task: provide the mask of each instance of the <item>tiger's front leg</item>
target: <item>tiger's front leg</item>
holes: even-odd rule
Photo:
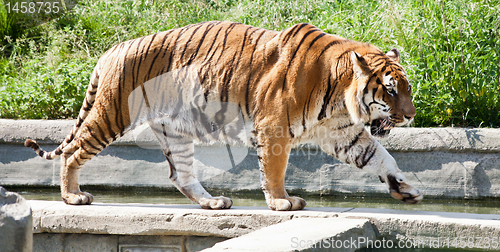
[[[289,139],[285,137],[268,137],[276,134],[273,132],[262,133],[258,138],[261,144],[257,145],[257,151],[261,175],[261,188],[265,195],[267,205],[270,209],[279,211],[298,210],[303,209],[306,205],[305,200],[299,197],[293,196],[289,196],[285,189],[284,183],[285,181],[285,176],[289,155],[292,147]]]
[[[231,199],[224,196],[216,197],[211,196],[203,187],[195,176],[193,167],[194,153],[194,146],[193,139],[179,135],[173,132],[164,124],[154,124],[150,123],[150,125],[158,139],[162,148],[164,154],[169,164],[170,172],[170,180],[183,194],[191,200],[197,203],[204,209],[227,209],[231,207],[233,203]]]
[[[326,153],[333,155],[341,161],[356,167],[370,172],[377,175],[382,183],[386,183],[390,194],[394,198],[409,204],[416,204],[422,200],[423,196],[420,190],[408,184],[404,175],[399,168],[395,160],[381,144],[372,136],[367,132],[362,124],[358,124],[343,130],[335,130],[329,131],[327,136],[318,139],[319,144]]]

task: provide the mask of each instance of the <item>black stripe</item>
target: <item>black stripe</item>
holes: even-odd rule
[[[150,67],[148,73],[147,71],[148,75],[146,79],[146,80],[150,80],[150,76],[152,72],[152,69],[159,55],[163,48],[163,46],[167,37],[169,37],[168,35],[173,31],[171,30],[167,32],[164,37],[161,44],[162,44],[160,48],[155,56],[152,61],[150,65]],[[157,77],[157,76],[162,74],[160,73],[162,72],[158,73],[153,77]],[[164,56],[166,51],[165,49],[163,56]],[[167,47],[168,49],[168,44]]]
[[[75,155],[73,156],[76,163],[77,163],[78,167],[81,167],[82,165],[79,160],[80,158],[77,156]]]
[[[354,125],[352,122],[350,123],[349,124],[338,127],[337,130],[342,130],[349,127],[353,126]]]
[[[112,139],[112,141],[111,142],[115,140],[116,139],[116,135],[113,131],[111,121],[110,123],[110,119],[107,113],[105,112],[104,112],[101,117],[105,125],[108,132],[107,132]]]
[[[109,145],[109,143],[105,137],[104,133],[101,127],[97,124],[96,123],[96,128],[97,132],[95,132],[98,135],[94,135],[94,132],[93,133],[87,125],[87,129],[88,129],[90,135],[98,142],[98,144],[102,146],[102,148],[104,148]]]
[[[155,34],[153,34],[151,40],[150,38],[150,42],[147,48],[146,52],[143,56],[143,57],[141,58],[146,59],[150,51],[150,48],[153,42],[154,42],[157,35],[157,33]]]
[[[121,132],[124,128],[123,116],[121,112],[123,111],[121,107],[122,105],[122,91],[125,87],[126,68],[126,64],[127,62],[125,57],[123,60],[123,66],[121,67],[122,71],[119,75],[118,92],[117,90],[118,96],[119,97],[115,98],[115,106],[116,110],[121,113],[116,113],[120,115],[120,118],[116,117],[115,122],[122,126],[118,126]],[[124,55],[128,55],[129,49],[130,51],[130,46],[129,46]],[[116,104],[116,101],[118,101],[118,104]]]
[[[385,105],[380,103],[376,101],[373,101],[371,102],[367,105],[368,107],[372,105],[373,104],[377,104],[382,106],[386,106]]]
[[[254,54],[257,48],[258,43],[262,36],[266,31],[267,30],[262,30],[262,31],[259,35],[255,43],[255,45],[252,52],[250,57],[248,69],[249,69],[248,81],[247,81],[245,97],[245,110],[250,119],[251,118],[250,114],[249,101],[249,93],[252,75],[252,65]]]
[[[137,51],[136,49],[134,60],[133,59],[132,72],[131,70],[132,74],[133,85],[134,87],[136,82],[137,83],[136,81],[135,83],[135,76],[136,70],[135,72],[135,67],[137,60],[138,55],[139,53],[139,49],[142,42],[144,38],[143,36],[141,39],[140,37],[137,47]]]
[[[234,65],[235,57],[233,57],[231,62],[229,65],[229,71],[226,71],[224,75],[224,81],[223,81],[220,93],[220,101],[222,102],[220,111],[217,112],[215,116],[216,118],[216,122],[222,124],[225,119],[225,115],[224,115],[227,110],[228,104],[227,105],[229,93],[229,85],[233,77],[233,73],[237,67],[240,61],[242,53],[244,49],[248,31],[254,27],[248,27],[245,31],[238,59],[236,62],[236,66]],[[226,42],[227,37],[234,27],[234,22],[226,31],[223,45],[223,49],[224,49]],[[219,57],[219,59],[222,57],[223,51],[222,51]],[[227,30],[231,29],[231,31]]]
[[[376,93],[378,90],[378,88],[381,86],[377,86],[377,87],[372,89],[372,100],[375,101],[375,97]]]
[[[120,47],[122,47],[125,42],[123,42],[119,44],[114,46],[106,52],[105,53],[104,55],[109,55],[114,53],[114,51]]]
[[[210,58],[210,59],[207,57],[210,55],[210,51],[211,52],[216,41],[221,30],[222,30],[223,26],[221,26],[217,32],[215,36],[212,41],[212,43],[206,54],[204,61],[205,63],[206,61],[211,59],[215,53],[216,50],[217,52],[217,46],[214,52]]]
[[[174,165],[172,160],[171,159],[171,158],[166,156],[166,160],[167,160],[169,164],[170,172],[169,179],[172,179],[174,175],[175,173],[176,175],[176,170],[175,165]]]
[[[387,66],[388,65],[384,65],[381,70],[381,72],[384,72],[386,70]]]
[[[89,141],[85,139],[82,140],[82,141],[91,148],[96,150],[100,151],[103,150],[99,148],[94,145]]]
[[[308,48],[308,50],[310,49],[317,40],[327,34],[323,32],[324,33],[322,33],[314,38],[311,42]]]
[[[237,61],[236,60],[236,65],[234,65],[235,58],[233,57],[230,67],[229,73],[227,74],[227,78],[225,74],[225,79],[223,83],[223,88],[222,93],[224,93],[226,97],[224,101],[227,102],[228,98],[227,96],[229,91],[229,87],[228,87],[232,79],[233,74],[239,65],[241,58],[242,54],[246,44],[246,40],[248,36],[247,34],[249,30],[253,28],[254,27],[248,27],[245,31],[245,32],[242,43]],[[221,99],[222,101],[222,96]]]
[[[374,78],[376,77],[374,76],[373,76],[365,83],[363,91],[364,94],[362,100],[364,106],[366,110],[369,114],[369,105],[366,104],[365,100],[365,96],[368,92],[368,85],[370,81]]]
[[[177,43],[180,37],[181,36],[187,31],[188,27],[184,27],[184,28],[180,30],[177,36],[177,37],[174,41],[174,43],[172,47],[172,51],[171,49],[170,52],[167,67],[166,65],[166,70],[165,72],[169,72],[171,67],[173,57],[176,50]],[[161,71],[163,72],[165,71]]]
[[[363,130],[360,131],[349,144],[349,145],[344,148],[344,153],[346,153],[347,155],[347,153],[359,140],[359,138],[364,131],[365,131],[363,127]]]
[[[118,97],[113,98],[116,99],[121,99],[122,93],[122,85],[124,81],[125,76],[124,71],[125,71],[126,55],[128,55],[128,50],[130,49],[130,45],[128,48],[123,55],[124,55],[123,60],[122,72],[116,71],[115,72],[117,75],[118,73],[118,85],[117,89],[118,89],[116,93]],[[120,65],[119,59],[117,59],[116,66],[117,69],[120,69],[119,65]],[[119,108],[121,107],[116,107],[117,110],[121,109]]]
[[[312,33],[316,31],[321,31],[318,29],[312,29],[314,30],[310,30],[305,34],[304,35],[297,46],[289,62],[285,73],[283,82],[282,89],[283,90],[285,89],[285,85],[287,80],[287,75],[290,68],[293,63],[293,59],[294,60],[297,53],[307,37]]]
[[[330,102],[333,91],[331,91],[332,87],[331,86],[331,78],[332,77],[328,77],[328,81],[327,88],[325,95],[323,99],[323,104],[319,114],[318,115],[318,121],[326,117],[326,110],[329,103]],[[329,75],[331,76],[331,74]]]
[[[118,129],[120,136],[124,129],[123,116],[123,110],[121,107],[121,99],[116,99],[115,98],[114,103],[116,109],[115,112],[115,116],[114,120],[117,128],[119,128]]]
[[[89,111],[92,109],[92,104],[89,103],[87,98],[86,96],[84,101],[85,103],[83,107],[82,105],[82,108],[83,110],[88,112]]]
[[[118,55],[120,55],[121,48],[123,47],[125,43],[122,43],[121,45],[120,43],[120,47],[119,45],[120,51],[117,53],[118,54],[112,57],[109,55],[107,55],[107,58],[112,58],[116,59]],[[106,71],[102,77],[102,79],[107,79],[107,76],[111,74],[115,74],[115,71]],[[131,40],[130,42],[132,43],[140,39],[135,39],[137,40]],[[101,78],[100,76],[99,78]],[[96,87],[97,89],[97,86]]]
[[[97,155],[100,151],[99,149],[96,149],[91,146],[92,145],[88,145],[86,146],[82,145],[81,148],[84,152],[89,154],[92,156],[89,158],[84,158],[87,159],[91,159],[92,157]],[[95,150],[99,150],[96,152],[94,152],[90,151],[86,148],[87,146]],[[87,144],[90,144],[88,143],[90,142],[86,141]]]
[[[309,25],[308,23],[303,23],[301,24],[300,24],[299,28],[293,32],[292,37],[294,37],[300,30],[306,26],[310,26]]]
[[[203,62],[211,62],[212,59],[216,52],[219,47],[217,46],[216,45],[215,49],[211,55],[210,54],[210,52],[212,52],[213,47],[217,40],[218,36],[220,32],[224,26],[221,25],[221,26],[217,32],[207,53]],[[200,83],[204,83],[205,79],[207,78],[210,67],[207,67],[207,69],[203,75],[203,76],[200,77]],[[209,93],[211,89],[212,83],[209,83],[211,84],[207,86],[204,93],[205,101],[207,101],[207,98]],[[201,74],[201,70],[198,74],[199,77]]]
[[[139,82],[139,74],[142,63],[142,61],[146,59],[148,54],[149,54],[150,47],[152,43],[153,43],[155,38],[157,34],[153,34],[151,39],[147,47],[147,49],[146,46],[143,46],[142,51],[142,55],[139,59],[137,71],[138,73],[135,80],[135,83],[143,83],[146,80],[142,80]],[[136,53],[136,60],[137,58],[137,51]],[[145,47],[146,49],[145,53],[144,52],[144,51]],[[140,43],[138,47],[139,49],[140,45]]]
[[[247,34],[250,29],[253,29],[253,27],[248,27],[245,31],[245,32],[242,44],[240,50],[239,56],[237,61],[236,64],[235,70],[237,70],[237,66],[239,65],[243,51],[244,51],[246,44],[247,37],[249,37],[255,30],[250,33],[251,34]]]
[[[91,159],[95,156],[101,152],[92,152],[82,147],[83,151],[88,154],[86,156],[84,159],[88,160],[87,161]],[[88,157],[89,156],[91,157]]]
[[[184,48],[179,59],[179,61],[180,59],[181,61],[184,56],[186,51],[192,39],[196,33],[202,26],[203,25],[199,25],[199,26],[195,28],[193,32],[190,34],[189,38],[186,43]]]
[[[368,146],[365,150],[362,155],[358,156],[357,161],[356,163],[357,167],[361,169],[365,167],[374,155],[376,151],[377,147],[376,145],[372,143],[372,144]],[[361,160],[361,162],[358,161]]]
[[[284,36],[281,39],[283,45],[287,43],[289,38],[290,38],[293,31],[294,30],[298,28],[298,26],[294,26],[289,32],[280,34],[280,35]]]
[[[219,61],[224,53],[225,48],[227,41],[227,39],[229,35],[232,31],[236,25],[238,23],[231,23],[227,29],[226,28],[225,33],[222,46],[221,52],[218,58],[215,63],[217,65]]]
[[[206,36],[211,29],[212,29],[215,24],[211,22],[205,30],[201,38],[195,51],[191,56],[186,65],[190,65],[191,63],[195,58],[198,54],[201,47],[206,37]]]
[[[163,52],[162,58],[164,58],[169,50],[171,41],[172,41],[172,36],[169,35],[174,32],[178,30],[176,29],[171,29],[173,30],[169,30],[165,36],[162,42],[162,46],[160,51],[164,51]],[[169,40],[165,49],[163,49],[164,44],[165,46],[165,41],[166,41],[168,37]]]
[[[290,119],[288,105],[287,108],[287,113],[288,129],[291,137],[294,138],[294,132],[293,134],[290,122]]]
[[[59,155],[58,156],[62,154],[63,152],[60,146],[55,149],[57,150],[54,150],[55,155]]]
[[[290,31],[286,33],[282,40],[283,41],[282,46],[286,45],[287,44],[289,39],[294,36],[303,28],[309,24],[306,23],[302,23],[302,24],[294,26]]]
[[[304,131],[306,128],[306,122],[307,114],[309,113],[305,113],[310,111],[310,106],[311,98],[313,94],[316,87],[318,86],[316,82],[311,91],[311,92],[308,97],[306,104],[306,106],[304,106],[303,113],[302,124]]]
[[[336,40],[332,41],[325,46],[322,50],[322,51],[318,57],[319,59],[323,54],[323,53],[331,47],[335,45],[341,44],[350,41],[345,39],[339,39],[341,40]],[[340,55],[342,56],[346,53],[348,53],[351,51],[345,50],[347,51]]]
[[[79,116],[78,119],[78,123],[77,121],[76,127],[79,128],[82,124],[84,120]]]
[[[74,135],[72,131],[69,136],[67,138],[65,142],[68,144],[74,139]]]

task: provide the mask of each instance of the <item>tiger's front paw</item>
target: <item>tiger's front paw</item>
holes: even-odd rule
[[[199,204],[202,208],[207,209],[229,209],[232,205],[233,203],[231,199],[226,197],[220,196],[219,197],[205,198],[203,198],[199,200]]]
[[[268,205],[271,210],[280,211],[302,210],[307,204],[305,200],[299,197],[293,196],[290,197],[273,199],[268,200]]]
[[[416,204],[420,202],[423,198],[422,192],[418,189],[406,183],[404,176],[397,177],[393,175],[388,175],[387,177],[389,188],[390,195],[394,198],[402,201],[408,204]]]
[[[62,199],[66,204],[75,205],[88,205],[92,203],[93,201],[93,197],[90,193],[86,192],[79,192],[75,194],[71,193],[67,193],[62,195]]]

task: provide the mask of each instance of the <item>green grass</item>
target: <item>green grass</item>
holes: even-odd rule
[[[151,1],[104,1],[86,0],[81,2],[71,11],[56,19],[41,25],[20,31],[7,27],[0,22],[0,32],[11,36],[0,39],[0,118],[68,118],[77,116],[91,72],[100,55],[116,43],[173,28],[209,20],[229,20],[275,30],[282,30],[301,22],[307,22],[315,25],[327,32],[355,40],[374,44],[385,51],[396,48],[402,53],[402,62],[414,87],[414,103],[417,108],[416,126],[451,126],[500,127],[500,121],[500,1],[468,1],[464,0],[446,1],[413,0],[401,1],[365,1],[361,0],[345,1],[287,0],[263,1],[237,0]],[[0,5],[0,21],[5,16]]]

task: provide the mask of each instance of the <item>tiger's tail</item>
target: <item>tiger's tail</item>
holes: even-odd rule
[[[63,149],[74,139],[74,137],[79,130],[85,119],[88,115],[93,106],[95,99],[98,87],[99,81],[99,69],[97,65],[92,74],[90,82],[87,91],[85,99],[81,108],[79,114],[78,118],[72,129],[71,133],[67,135],[65,139],[55,150],[49,152],[42,150],[35,140],[29,139],[26,140],[24,145],[31,148],[41,157],[47,160],[51,160],[57,158],[63,153]]]

